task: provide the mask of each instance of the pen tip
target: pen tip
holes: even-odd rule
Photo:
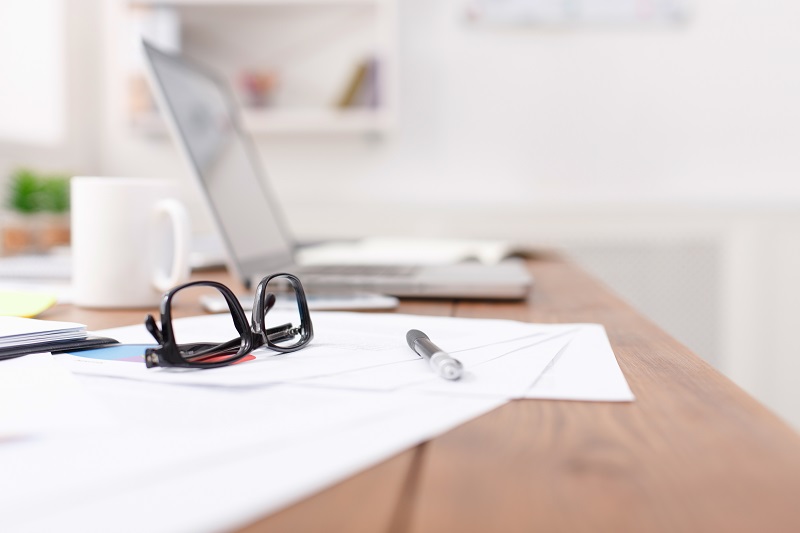
[[[442,377],[449,380],[456,380],[460,378],[462,374],[462,369],[460,365],[446,364],[440,367]]]

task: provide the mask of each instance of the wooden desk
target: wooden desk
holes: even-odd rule
[[[537,283],[527,303],[485,303],[450,301],[404,301],[399,312],[467,317],[494,317],[536,322],[596,322],[604,324],[622,369],[638,400],[621,404],[531,400],[515,401],[385,462],[244,529],[246,533],[283,531],[368,532],[563,531],[693,531],[716,532],[751,531],[800,531],[800,439],[793,430],[722,375],[574,266],[553,257],[529,262]],[[50,310],[44,318],[81,321],[96,329],[140,322],[144,311],[92,311],[60,306]],[[199,314],[200,308],[185,308],[183,315]],[[225,274],[217,273],[204,278],[227,279]]]

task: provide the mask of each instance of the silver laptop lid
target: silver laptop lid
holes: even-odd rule
[[[243,131],[233,98],[226,82],[207,68],[181,56],[164,52],[143,41],[152,85],[159,98],[159,104],[191,165],[226,245],[231,266],[248,287],[255,278],[269,270],[285,268],[293,263],[294,244],[262,169],[251,138]],[[258,227],[253,227],[252,220],[259,220]]]

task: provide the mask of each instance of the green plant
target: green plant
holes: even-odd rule
[[[69,193],[69,180],[66,176],[54,175],[44,176],[27,169],[19,169],[11,176],[6,201],[7,207],[14,211],[25,214],[30,214],[39,212],[62,213],[69,211],[70,202]]]
[[[41,185],[42,198],[41,196],[43,210],[54,213],[65,213],[69,211],[70,205],[70,187],[69,178],[60,176],[51,176],[42,180]]]

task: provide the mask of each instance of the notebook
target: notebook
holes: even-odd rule
[[[173,137],[179,145],[206,200],[226,249],[229,269],[248,287],[254,286],[266,274],[285,271],[297,274],[308,291],[339,291],[343,289],[373,292],[401,297],[424,297],[520,299],[527,295],[532,279],[523,262],[512,258],[493,265],[469,262],[446,265],[336,265],[300,266],[296,260],[301,249],[285,222],[284,211],[272,189],[252,141],[243,129],[232,92],[222,77],[209,68],[181,55],[162,51],[143,41],[150,82]]]

